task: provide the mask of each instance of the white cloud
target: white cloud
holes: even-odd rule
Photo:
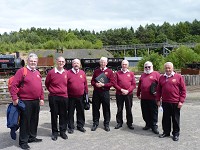
[[[20,0],[16,1],[10,0],[0,0],[0,8],[1,12],[0,19],[0,33],[8,32],[13,31],[19,31],[20,27],[24,29],[33,27],[40,28],[51,28],[55,29],[59,28],[68,30],[69,28],[74,29],[80,29],[100,31],[101,30],[112,29],[110,28],[132,27],[136,29],[141,25],[145,26],[148,23],[161,24],[165,22],[173,23],[177,23],[181,21],[187,21],[191,22],[195,19],[200,20],[200,9],[197,7],[200,6],[200,1],[192,0],[179,0],[173,1],[165,0],[159,1],[161,0],[142,0],[138,1],[128,0],[103,0],[99,1],[95,0],[51,0],[39,0],[41,1],[33,0]]]

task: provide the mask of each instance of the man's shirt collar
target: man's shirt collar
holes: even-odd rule
[[[79,69],[77,70],[76,71],[73,67],[72,70],[71,68],[72,72],[76,74],[79,73]]]
[[[174,70],[170,75],[167,75],[165,72],[164,76],[168,78],[174,76],[175,74]]]
[[[55,66],[55,73],[57,73],[61,74],[66,70],[62,69],[60,72]]]

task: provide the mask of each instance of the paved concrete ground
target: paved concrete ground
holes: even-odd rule
[[[52,141],[50,135],[51,137],[50,120],[50,114],[47,102],[41,109],[38,131],[38,137],[43,139],[43,142],[39,143],[29,143],[31,149],[35,150],[39,150],[43,149],[48,150],[58,150],[62,149],[71,150],[94,150],[92,149],[101,150],[128,150],[132,149],[137,150],[156,150],[160,149],[165,150],[196,150],[200,149],[200,118],[199,120],[200,112],[200,100],[199,93],[196,93],[196,96],[188,96],[187,100],[183,107],[181,111],[181,133],[179,142],[173,142],[172,137],[168,137],[163,139],[158,138],[158,135],[153,134],[151,130],[147,131],[143,131],[142,128],[144,124],[141,113],[140,105],[139,101],[134,98],[133,110],[134,124],[135,130],[129,130],[125,123],[122,128],[117,130],[113,128],[116,124],[115,119],[116,110],[116,106],[115,101],[111,101],[111,121],[110,125],[111,131],[109,132],[104,131],[103,127],[103,123],[102,110],[101,113],[100,124],[98,129],[94,132],[91,131],[92,121],[91,110],[86,111],[86,126],[85,124],[86,133],[82,133],[76,130],[75,130],[74,134],[68,134],[69,139],[64,140],[59,137],[57,141]],[[15,141],[10,138],[9,131],[10,131],[6,126],[6,119],[5,115],[0,115],[0,149],[13,150],[19,149],[18,144],[18,140]],[[160,133],[162,133],[161,121],[162,113],[163,112],[159,112],[159,120],[158,124]],[[6,106],[1,104],[0,109],[1,114],[6,111]],[[190,98],[192,97],[192,101]]]

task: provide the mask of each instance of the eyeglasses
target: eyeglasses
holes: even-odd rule
[[[151,66],[145,66],[146,70],[148,68],[151,68]]]

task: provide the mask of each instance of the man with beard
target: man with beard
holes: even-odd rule
[[[80,69],[80,66],[81,64],[79,59],[74,59],[72,62],[72,69],[68,71],[68,85],[67,83],[68,89],[69,101],[68,122],[68,133],[72,134],[74,131],[74,112],[76,108],[77,118],[77,130],[83,132],[87,131],[84,129],[85,121],[84,104],[83,97],[84,93],[88,94],[88,87],[87,82],[86,75],[84,71]]]
[[[156,86],[160,77],[160,74],[157,72],[153,70],[153,66],[152,62],[148,61],[144,63],[144,72],[141,76],[139,80],[139,82],[137,90],[137,96],[140,100],[141,98],[141,103],[142,115],[144,120],[146,124],[143,130],[149,130],[151,127],[152,131],[156,134],[159,134],[158,129],[157,131],[158,125],[157,127],[158,117],[158,107],[156,101],[156,90],[152,92],[151,86],[154,84]],[[155,89],[157,88],[155,87],[154,87]]]
[[[162,101],[163,112],[162,125],[163,130],[163,134],[158,137],[162,138],[170,136],[171,128],[171,121],[172,123],[173,130],[172,132],[173,138],[171,138],[175,141],[179,141],[180,127],[180,111],[186,97],[186,90],[185,83],[181,75],[177,73],[174,72],[173,68],[173,64],[170,62],[166,62],[164,65],[165,70],[165,74],[160,77],[158,84],[157,97],[156,96],[158,106],[160,106]]]
[[[129,71],[128,69],[129,63],[127,60],[123,60],[121,64],[122,68],[121,70],[116,73],[115,78],[116,81],[114,86],[116,89],[116,96],[117,110],[116,121],[117,119],[117,124],[114,129],[118,129],[122,127],[123,121],[123,110],[124,104],[125,102],[126,113],[127,125],[129,129],[133,130],[134,128],[132,124],[133,122],[132,110],[133,100],[132,101],[133,95],[133,90],[135,89],[136,85],[134,73]]]
[[[99,108],[100,110],[100,105],[102,104],[104,120],[104,127],[105,131],[109,132],[110,130],[109,125],[111,116],[110,113],[110,95],[109,91],[112,86],[113,86],[114,82],[114,76],[112,70],[106,67],[108,63],[108,59],[105,57],[101,57],[100,62],[100,68],[96,69],[92,77],[91,84],[94,88],[92,102],[92,109],[93,121],[93,125],[91,129],[91,131],[95,131],[97,128],[99,124],[100,113]],[[99,75],[101,75],[104,74],[105,76],[104,80],[108,80],[108,82],[107,83],[103,83],[99,81],[96,80]]]

